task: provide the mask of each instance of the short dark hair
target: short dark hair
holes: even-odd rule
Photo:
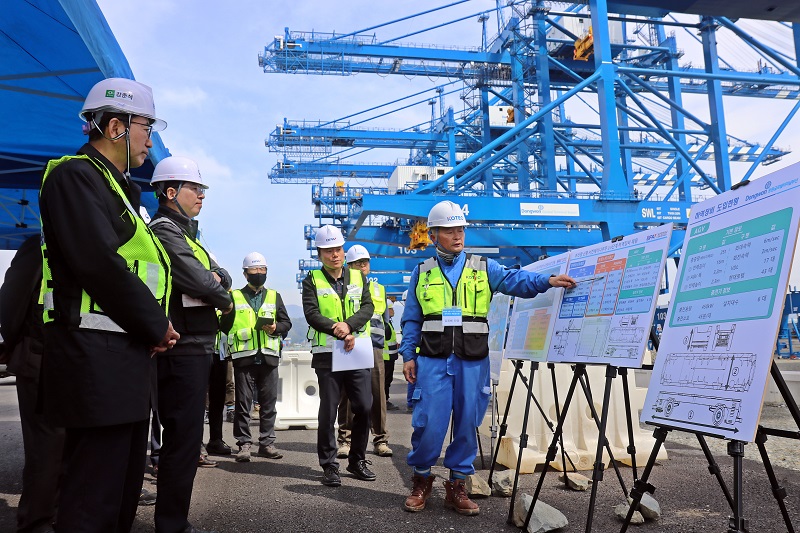
[[[97,141],[103,137],[103,133],[110,123],[111,119],[116,118],[129,127],[130,127],[130,123],[131,115],[121,113],[109,112],[102,112],[96,128],[93,121],[96,113],[91,113],[89,122],[90,124],[89,141]]]
[[[175,180],[176,181],[169,181],[159,182],[154,185],[154,189],[157,195],[159,205],[166,205],[169,201],[166,195],[166,190],[169,188],[173,188],[177,190],[181,186],[183,182]]]

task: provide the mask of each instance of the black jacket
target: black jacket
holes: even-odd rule
[[[144,283],[127,268],[126,262],[116,250],[133,235],[134,229],[122,214],[126,207],[100,172],[88,161],[71,160],[55,167],[40,192],[40,210],[53,280],[56,320],[45,325],[45,342],[42,369],[44,412],[53,424],[66,427],[90,427],[114,425],[145,420],[149,417],[151,373],[155,368],[148,348],[159,343],[166,333],[169,321],[165,313]],[[82,330],[68,320],[68,316],[78,316],[82,288],[92,297],[107,315],[127,333]],[[139,209],[140,189],[88,143],[79,152],[90,156],[109,169],[126,194],[134,209]]]
[[[316,287],[314,283],[312,273],[309,273],[302,283],[302,298],[304,314],[310,328],[325,334],[332,335],[333,328],[335,321],[321,314],[317,298]],[[350,326],[352,333],[364,327],[370,320],[374,311],[374,306],[371,295],[369,283],[365,278],[359,310],[344,321]],[[312,368],[331,368],[332,362],[332,352],[320,352],[312,355]],[[344,281],[339,296],[343,301],[346,293],[346,287],[350,280],[350,269],[344,267],[343,272]],[[335,281],[324,268],[321,270],[331,285],[335,289]]]
[[[42,259],[40,241],[40,236],[36,235],[26,240],[20,247],[11,262],[0,290],[0,329],[3,338],[4,348],[10,355],[8,370],[16,375],[35,379],[39,377],[43,345],[43,330],[42,307],[38,302],[42,273]]]
[[[281,337],[285,339],[292,327],[292,323],[282,299],[280,293],[276,292],[275,313],[276,311],[275,322],[276,328],[273,335]],[[241,367],[256,363],[257,358],[261,356],[261,361],[267,361],[274,366],[277,361],[270,361],[262,355],[254,355],[233,360],[234,367]],[[234,323],[236,314],[235,311],[221,316],[219,323],[221,331],[228,335]],[[254,294],[253,290],[247,285],[241,289],[245,298],[250,301]],[[264,290],[268,290],[265,286]]]
[[[159,357],[188,354],[207,355],[213,353],[218,324],[215,308],[226,309],[232,301],[228,290],[231,285],[231,276],[210,257],[210,269],[206,269],[196,257],[186,240],[185,234],[194,239],[196,231],[193,221],[180,213],[164,206],[160,206],[150,225],[170,257],[173,283],[169,307],[169,314],[174,328],[181,336],[175,347],[161,354]],[[206,306],[184,306],[185,296],[204,302]],[[212,272],[216,272],[220,276],[222,283],[215,281]]]

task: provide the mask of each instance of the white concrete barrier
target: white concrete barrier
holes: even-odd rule
[[[572,399],[563,428],[564,449],[578,470],[589,470],[593,468],[599,433],[586,398],[579,383]],[[620,462],[630,465],[630,456],[627,452],[628,440],[626,416],[621,376],[616,376],[612,385],[606,435],[615,458]],[[516,468],[527,390],[518,378],[508,416],[506,436],[499,443],[498,462],[509,468]],[[543,464],[553,435],[535,404],[531,402],[527,428],[528,446],[523,452],[520,473],[533,473],[537,464]],[[655,443],[651,431],[639,429],[639,414],[644,402],[647,389],[636,386],[632,370],[628,370],[628,378],[637,466],[644,467]],[[556,409],[551,374],[545,362],[540,364],[534,378],[534,394],[555,430],[557,422]],[[588,366],[587,370],[595,410],[600,417],[602,411],[602,405],[605,383],[605,366]],[[502,420],[514,372],[513,366],[510,361],[504,360],[497,390],[499,415],[498,425]],[[568,364],[556,364],[556,376],[559,410],[563,408],[573,374]],[[491,413],[488,413],[481,428],[482,434],[490,436]],[[551,465],[556,469],[563,470],[560,449]],[[529,363],[525,363],[521,371],[523,376],[528,377],[530,372]],[[667,457],[666,450],[662,446],[658,459],[664,461]],[[609,467],[609,456],[604,452],[603,462]],[[567,467],[570,471],[572,466],[567,459]]]
[[[319,389],[316,373],[311,367],[311,353],[306,351],[284,351],[279,368],[279,390],[277,404],[277,416],[275,426],[275,430],[283,430],[293,427],[304,427],[308,429],[318,429]]]

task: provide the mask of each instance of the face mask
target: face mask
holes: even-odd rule
[[[257,288],[263,286],[265,282],[267,277],[267,273],[256,273],[254,274],[247,274],[247,280],[250,285]]]

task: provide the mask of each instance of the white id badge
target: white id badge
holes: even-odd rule
[[[462,309],[458,307],[447,307],[443,309],[442,316],[443,326],[462,326]]]

